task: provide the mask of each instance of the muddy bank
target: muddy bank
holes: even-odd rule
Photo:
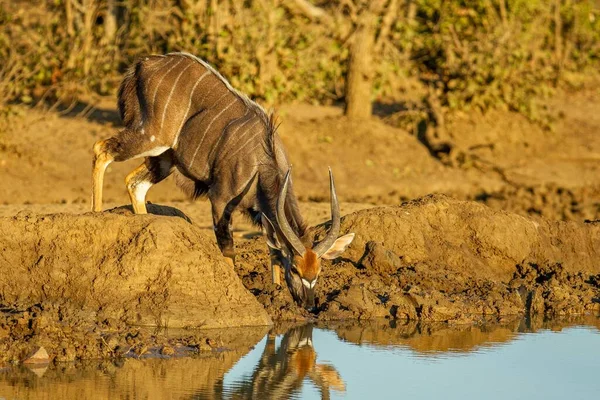
[[[553,220],[576,221],[589,221],[600,220],[600,186],[588,186],[576,188],[569,188],[550,183],[536,186],[507,186],[496,192],[482,192],[472,196],[466,196],[471,200],[479,201],[497,210],[504,210],[535,218],[540,217]]]
[[[201,232],[177,210],[168,207],[152,206],[150,212],[163,215],[133,216],[124,208],[101,214],[90,213],[81,215],[57,214],[44,216],[22,213],[12,217],[0,218],[1,245],[0,264],[0,303],[9,306],[32,305],[47,302],[70,307],[93,314],[98,321],[122,321],[128,324],[177,327],[214,328],[270,324],[270,319],[263,309],[240,283],[232,268],[225,262],[212,238]]]
[[[596,224],[534,220],[519,215],[494,210],[477,203],[456,200],[436,194],[400,206],[371,208],[347,215],[342,220],[342,233],[355,232],[357,237],[342,258],[330,263],[326,261],[317,288],[320,312],[315,317],[321,320],[364,319],[379,317],[428,321],[472,322],[486,316],[502,317],[527,313],[553,315],[593,313],[600,311],[600,226]],[[259,241],[245,243],[237,270],[247,288],[255,295],[274,319],[297,319],[309,316],[294,306],[286,289],[279,289],[270,283],[266,256]],[[316,228],[316,237],[322,237],[325,227]]]
[[[49,364],[87,360],[117,358],[115,359],[177,358],[193,356],[206,356],[213,353],[227,353],[233,351],[246,351],[258,341],[269,330],[268,326],[219,329],[173,329],[132,326],[121,320],[100,317],[92,311],[84,311],[68,302],[59,305],[54,302],[47,301],[28,307],[0,307],[0,369],[11,364],[27,363],[31,355],[41,348],[48,357],[28,366],[34,369],[45,369]]]
[[[71,399],[75,398],[94,399],[136,398],[150,399],[183,398],[193,395],[204,399],[221,398],[224,374],[259,341],[266,332],[256,335],[250,329],[246,329],[245,345],[226,351],[205,351],[191,357],[162,359],[155,357],[147,359],[123,358],[110,361],[80,361],[72,363],[56,363],[49,365],[33,367],[17,366],[0,369],[0,393],[8,398]]]
[[[219,348],[230,342],[207,335],[183,334],[168,339],[132,326],[149,325],[173,328],[267,325],[272,321],[323,321],[383,318],[400,321],[467,323],[492,318],[500,321],[515,315],[554,316],[597,313],[600,309],[600,225],[596,223],[556,222],[494,210],[481,204],[435,195],[397,206],[362,209],[342,218],[342,233],[355,232],[357,237],[341,259],[325,262],[317,287],[318,314],[311,314],[294,304],[287,288],[272,285],[268,255],[264,239],[255,233],[236,237],[237,265],[232,269],[224,261],[204,223],[193,223],[180,211],[170,207],[150,205],[150,211],[158,215],[133,216],[126,207],[99,214],[57,214],[41,215],[26,212],[0,219],[1,242],[0,269],[0,361],[21,361],[38,346],[43,346],[54,361],[154,354],[174,355]],[[321,237],[327,226],[315,227],[315,238]],[[326,209],[313,211],[319,217]]]

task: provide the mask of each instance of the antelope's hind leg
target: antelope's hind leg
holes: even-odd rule
[[[114,155],[109,150],[107,144],[108,140],[103,140],[95,143],[93,148],[94,154],[93,164],[92,200],[92,211],[97,212],[102,211],[102,200],[103,180],[106,169],[111,162],[114,161]]]
[[[159,156],[151,157],[147,157],[143,163],[126,177],[126,184],[127,188],[135,214],[147,214],[146,203],[146,195],[151,186],[162,181],[172,173],[174,165],[173,150],[169,150]]]

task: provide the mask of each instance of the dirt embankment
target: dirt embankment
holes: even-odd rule
[[[13,218],[0,218],[0,230],[2,234],[0,262],[0,297],[5,304],[37,303],[48,300],[57,303],[68,302],[98,314],[99,318],[115,319],[134,324],[172,327],[217,328],[233,326],[267,325],[271,322],[260,306],[243,288],[233,270],[224,261],[212,239],[196,228],[180,211],[167,207],[151,206],[150,212],[163,215],[134,216],[124,208],[101,214],[90,213],[82,215],[59,214],[42,216],[21,213]]]
[[[317,288],[320,312],[317,317],[322,320],[385,317],[401,319],[466,322],[476,320],[483,315],[500,317],[526,313],[554,315],[577,314],[600,311],[600,225],[541,220],[537,221],[511,213],[496,211],[477,203],[456,200],[436,194],[400,206],[372,208],[345,216],[342,221],[342,233],[355,232],[357,237],[342,258],[330,263],[325,263]],[[292,305],[287,292],[270,284],[266,256],[256,241],[245,244],[237,270],[245,285],[265,307],[274,319],[293,319],[304,314]],[[322,236],[325,226],[316,229],[316,237]]]
[[[272,322],[263,308],[246,290],[233,270],[224,260],[212,239],[189,222],[180,211],[167,207],[151,206],[150,212],[163,215],[132,216],[126,209],[118,209],[108,213],[79,215],[65,214],[40,215],[21,213],[13,217],[0,218],[0,361],[20,360],[36,346],[43,346],[55,359],[93,358],[127,354],[144,354],[149,346],[168,344],[169,341],[156,342],[151,336],[130,329],[134,324],[174,328],[222,328],[236,326],[266,326]],[[193,337],[190,342],[177,342],[185,346],[206,347],[208,341]]]
[[[532,219],[503,211],[496,211],[475,202],[458,201],[442,195],[432,195],[399,206],[364,209],[344,216],[341,233],[356,232],[356,239],[341,259],[325,263],[317,285],[318,314],[310,314],[293,303],[287,287],[277,287],[271,282],[269,262],[264,240],[259,236],[237,240],[238,254],[235,270],[227,265],[215,244],[212,233],[189,221],[183,213],[170,207],[150,205],[149,211],[159,215],[133,216],[125,207],[101,214],[24,214],[0,218],[1,245],[0,262],[0,342],[4,361],[20,359],[35,346],[43,346],[58,360],[144,353],[170,345],[170,351],[219,347],[219,343],[200,336],[179,337],[174,341],[157,340],[155,336],[130,330],[132,325],[180,327],[219,327],[269,324],[271,320],[323,320],[366,319],[384,317],[397,320],[472,322],[486,316],[500,319],[512,315],[558,315],[592,313],[600,311],[600,225]],[[316,227],[315,238],[322,237],[327,226]]]

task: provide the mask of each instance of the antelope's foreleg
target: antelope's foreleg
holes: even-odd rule
[[[159,156],[146,158],[144,163],[127,175],[126,180],[126,184],[130,198],[135,214],[147,214],[146,203],[146,195],[151,186],[163,180],[169,176],[173,170],[173,160],[169,151]]]
[[[281,285],[281,272],[280,251],[269,248],[271,263],[272,280],[275,285]]]
[[[211,201],[213,218],[213,224],[217,243],[222,253],[226,257],[226,261],[231,265],[234,265],[235,261],[235,251],[232,232],[232,220],[231,220],[233,209],[231,205],[220,203],[222,202]]]
[[[113,155],[109,153],[106,147],[106,141],[97,141],[94,146],[94,155],[92,176],[92,211],[97,212],[102,211],[102,201],[103,179],[106,169],[108,166],[114,159]]]

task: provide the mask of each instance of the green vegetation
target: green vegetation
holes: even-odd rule
[[[434,96],[444,110],[484,110],[501,107],[520,112],[534,120],[542,120],[534,100],[549,95],[557,85],[577,83],[600,66],[600,3],[596,0],[375,0],[311,0],[11,0],[0,4],[0,100],[28,103],[47,98],[67,103],[85,94],[114,94],[124,70],[138,57],[146,54],[185,51],[198,55],[216,66],[237,88],[268,104],[296,101],[327,103],[343,100],[352,79],[364,80],[374,100],[401,102],[407,90],[420,91],[425,99]]]

